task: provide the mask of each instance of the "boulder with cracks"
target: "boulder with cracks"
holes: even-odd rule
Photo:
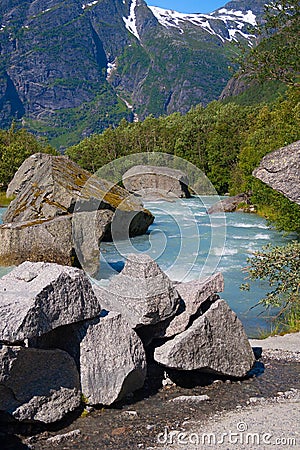
[[[140,255],[130,254],[121,273],[113,277],[107,287],[95,287],[95,292],[104,309],[121,312],[132,328],[136,329],[144,325],[156,324],[174,316],[179,305],[179,296],[174,285],[170,279],[148,255]]]
[[[0,411],[7,414],[20,421],[51,423],[60,420],[68,413],[79,407],[81,402],[80,382],[78,372],[74,361],[66,352],[59,350],[46,350],[0,345]]]
[[[253,352],[246,335],[242,324],[233,311],[232,311],[224,300],[218,299],[211,306],[208,310],[197,319],[193,323],[188,329],[174,337],[155,349],[154,358],[157,362],[169,368],[181,370],[200,370],[209,371],[218,374],[235,377],[244,377],[251,369],[255,361]]]
[[[37,263],[25,262],[0,279],[0,341],[12,344],[44,334],[57,327],[92,318],[98,315],[101,309],[87,275],[79,269],[48,263]]]

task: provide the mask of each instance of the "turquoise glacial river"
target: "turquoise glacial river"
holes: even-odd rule
[[[264,295],[268,287],[266,283],[259,282],[251,283],[251,291],[241,291],[240,286],[245,280],[246,275],[241,269],[247,265],[247,258],[251,256],[252,252],[259,249],[270,242],[275,245],[281,245],[296,237],[292,235],[285,236],[267,226],[265,220],[254,214],[232,213],[207,215],[206,209],[216,201],[216,197],[203,196],[169,202],[161,201],[145,202],[145,206],[154,214],[155,220],[145,235],[118,242],[101,244],[101,260],[99,278],[101,284],[107,284],[109,278],[123,267],[126,256],[131,253],[144,252],[150,255],[169,276],[172,280],[187,281],[207,276],[218,271],[223,272],[225,283],[225,289],[221,296],[226,300],[242,321],[250,337],[257,336],[261,331],[270,329],[270,323],[263,314],[263,310],[257,307],[251,309]],[[0,267],[0,276],[6,274],[10,269]],[[5,209],[0,209],[0,220]]]

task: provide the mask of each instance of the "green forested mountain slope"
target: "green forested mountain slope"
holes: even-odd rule
[[[264,0],[243,0],[231,2],[211,15],[189,15],[148,7],[144,0],[100,0],[89,2],[85,0],[5,0],[0,3],[0,128],[8,128],[13,118],[39,135],[47,136],[56,147],[64,147],[96,132],[100,132],[108,126],[118,124],[122,118],[141,120],[150,114],[157,116],[178,111],[184,113],[197,104],[205,105],[218,97],[231,75],[228,67],[236,50],[232,42],[239,41],[251,44],[255,38],[248,28],[262,17]]]
[[[248,106],[233,102],[224,103],[216,100],[205,107],[199,105],[184,115],[176,113],[158,118],[148,117],[143,122],[128,123],[124,120],[117,128],[105,130],[102,134],[93,136],[68,149],[67,154],[87,170],[94,171],[116,158],[133,153],[158,151],[173,154],[188,160],[203,170],[219,193],[223,194],[228,192],[235,194],[242,192],[252,193],[254,202],[262,214],[276,221],[279,228],[300,231],[300,208],[253,177],[252,172],[267,153],[300,139],[300,92],[297,86],[289,89],[273,102]]]
[[[250,67],[250,88],[246,89],[248,81],[244,81],[244,92],[225,100],[199,103],[187,112],[179,106],[156,118],[151,114],[142,121],[132,122],[122,119],[119,126],[113,124],[102,132],[83,139],[80,143],[67,149],[67,154],[84,167],[93,172],[111,160],[130,153],[155,151],[171,153],[189,160],[205,172],[219,193],[252,192],[253,200],[264,215],[276,220],[279,227],[289,230],[299,228],[299,208],[281,197],[253,178],[252,172],[265,154],[300,139],[299,80],[299,53],[295,55],[293,46],[288,45],[288,39],[299,47],[299,33],[294,32],[299,23],[299,5],[293,0],[284,0],[284,9],[278,0],[272,3],[274,10],[263,29],[267,33],[259,45],[254,46],[242,64],[243,76]],[[155,84],[160,75],[150,77],[150,68],[146,76],[143,71],[142,58],[115,57],[124,50],[142,56],[146,50],[146,40],[156,27],[171,38],[180,40],[190,34],[184,30],[197,28],[206,34],[207,42],[231,43],[229,38],[244,26],[239,16],[253,20],[255,10],[237,11],[235,1],[228,4],[208,17],[201,15],[182,15],[178,13],[148,8],[145,3],[132,2],[128,11],[131,21],[120,12],[121,21],[115,23],[115,31],[121,33],[121,22],[125,27],[124,39],[119,34],[118,47],[113,47],[111,40],[104,39],[112,34],[111,27],[106,28],[93,26],[93,42],[98,72],[93,65],[93,59],[82,68],[86,76],[98,76],[98,83],[74,83],[75,78],[57,79],[51,84],[48,80],[55,75],[54,62],[49,60],[49,77],[38,85],[33,81],[24,84],[29,100],[23,101],[17,89],[23,83],[7,82],[1,111],[4,116],[5,106],[18,113],[20,107],[21,120],[52,134],[57,143],[72,138],[75,142],[80,133],[85,136],[97,130],[96,124],[101,131],[104,125],[99,117],[101,105],[105,105],[102,117],[109,123],[111,118],[107,104],[117,98],[116,107],[128,114],[120,98],[133,103],[135,89],[139,88],[145,103],[139,107],[137,98],[132,113],[160,103],[160,95],[151,95],[151,82]],[[13,170],[27,153],[37,148],[45,148],[44,144],[34,144],[32,136],[13,128],[6,132],[2,131],[0,155],[0,182],[5,186],[7,179],[6,173],[9,166]],[[96,17],[94,8],[106,5],[103,0],[80,6],[84,18],[87,11],[91,20]],[[63,109],[63,98],[59,100],[59,92],[69,93],[77,106]],[[131,70],[133,75],[131,82],[132,93],[130,98],[123,81]],[[15,2],[10,19],[19,12],[26,2]],[[41,61],[48,58],[46,48],[43,55],[35,58],[35,65],[43,67]],[[32,113],[28,104],[37,105],[37,118],[27,118]],[[230,23],[225,30],[217,27],[220,20],[223,24],[230,19]],[[268,56],[274,65],[265,69],[264,60]],[[46,107],[51,101],[51,94],[55,100],[50,114]],[[61,67],[72,70],[66,57]],[[175,90],[169,98],[169,106],[176,100]],[[21,44],[17,39],[14,43],[16,53],[20,48]],[[36,2],[27,2],[27,9],[40,4]],[[80,44],[85,48],[88,37],[84,36]],[[10,8],[12,3],[2,3],[0,8]],[[93,89],[97,84],[98,89],[95,101]],[[80,96],[86,96],[84,104],[80,104]],[[136,83],[143,72],[143,83]],[[56,123],[64,117],[61,127]],[[255,84],[258,80],[265,80],[263,84]],[[12,65],[11,75],[17,73]],[[77,70],[80,65],[77,61],[74,66]],[[132,14],[140,10],[141,16]],[[154,49],[152,61],[156,61]],[[104,87],[99,89],[101,79]],[[66,25],[73,27],[74,21]],[[56,104],[60,105],[60,109],[55,109]],[[23,59],[23,67],[28,68]],[[29,13],[24,9],[23,16]],[[181,94],[187,91],[182,87]],[[231,20],[233,15],[238,21]],[[167,54],[164,61],[169,61]]]

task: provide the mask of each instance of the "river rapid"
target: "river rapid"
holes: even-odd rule
[[[264,282],[251,283],[251,291],[241,291],[240,286],[245,280],[246,273],[241,270],[247,265],[247,259],[252,253],[268,243],[275,245],[282,245],[293,239],[294,235],[285,236],[275,230],[268,227],[265,220],[255,214],[236,213],[214,214],[209,216],[206,212],[207,208],[219,199],[215,196],[202,196],[189,199],[180,199],[174,202],[158,201],[146,201],[145,206],[155,215],[155,220],[145,235],[118,242],[101,243],[101,257],[100,272],[97,277],[100,284],[106,285],[109,278],[122,269],[126,255],[131,253],[144,252],[150,255],[169,276],[172,280],[187,281],[207,276],[218,271],[223,272],[225,283],[225,289],[221,296],[226,300],[242,321],[249,337],[255,337],[266,331],[270,330],[270,322],[266,317],[262,308],[258,307],[252,308],[264,295],[267,291],[268,285]],[[0,277],[11,269],[0,267]],[[0,207],[0,221],[5,209]]]

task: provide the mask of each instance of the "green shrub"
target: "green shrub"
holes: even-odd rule
[[[244,270],[248,272],[248,279],[253,280],[266,280],[272,289],[260,300],[258,304],[262,305],[269,310],[275,310],[276,313],[274,317],[275,327],[276,332],[295,331],[300,331],[300,242],[295,241],[283,246],[274,246],[270,245],[263,247],[261,251],[254,252],[254,256],[248,259],[249,266]],[[246,283],[240,287],[245,290],[250,289],[250,284]]]

